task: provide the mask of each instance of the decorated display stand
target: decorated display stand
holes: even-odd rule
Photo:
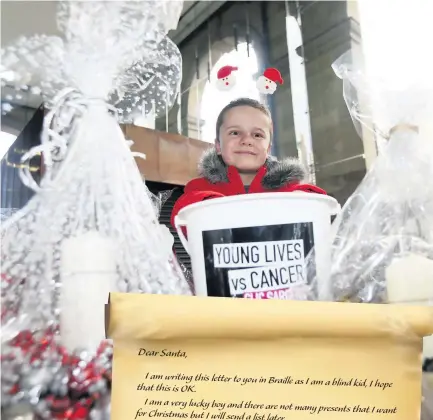
[[[177,25],[183,2],[170,3],[151,0],[144,2],[88,2],[60,1],[57,19],[64,37],[38,36],[20,39],[2,52],[2,65],[13,73],[13,82],[19,90],[31,90],[34,95],[42,94],[49,111],[44,121],[41,145],[30,150],[22,159],[22,164],[41,152],[46,170],[39,186],[25,169],[21,174],[22,182],[37,192],[27,206],[10,217],[2,226],[1,268],[2,272],[2,418],[106,419],[109,415],[109,394],[111,378],[111,343],[104,340],[104,306],[111,291],[180,294],[190,294],[190,290],[171,250],[171,245],[158,222],[154,204],[135,162],[136,153],[131,151],[118,123],[131,123],[136,115],[151,110],[156,115],[167,112],[176,97],[181,79],[181,54],[165,33]]]

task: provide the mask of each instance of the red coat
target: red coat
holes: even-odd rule
[[[184,193],[177,201],[173,208],[171,219],[171,223],[174,227],[174,219],[181,209],[187,206],[207,199],[228,196],[250,193],[302,191],[323,194],[327,193],[323,190],[313,185],[301,183],[305,176],[305,171],[298,161],[292,158],[281,161],[279,161],[272,157],[269,157],[262,168],[260,168],[249,187],[247,192],[244,186],[238,170],[232,166],[227,167],[214,149],[210,149],[203,157],[199,167],[199,172],[204,176],[192,180],[185,186]]]

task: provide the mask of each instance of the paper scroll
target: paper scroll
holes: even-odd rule
[[[303,420],[313,418],[324,420],[384,419],[401,420],[419,419],[421,399],[421,365],[422,337],[433,333],[433,308],[386,305],[209,298],[155,295],[111,294],[109,308],[108,334],[114,341],[113,387],[112,392],[112,420],[159,419],[252,420]]]

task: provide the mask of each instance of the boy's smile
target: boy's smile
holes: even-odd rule
[[[244,155],[242,154],[244,154],[256,156],[256,153],[255,153],[251,151],[236,151],[233,153],[238,154]]]

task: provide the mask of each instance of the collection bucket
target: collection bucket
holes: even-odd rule
[[[307,284],[306,260],[314,247],[315,272],[318,279],[317,292],[320,300],[331,300],[331,290],[329,282],[330,272],[331,218],[340,212],[340,206],[336,200],[328,196],[303,192],[277,193],[273,192],[226,197],[204,201],[183,208],[175,218],[175,226],[184,247],[191,259],[195,291],[196,295],[264,299],[294,299],[292,291]]]

